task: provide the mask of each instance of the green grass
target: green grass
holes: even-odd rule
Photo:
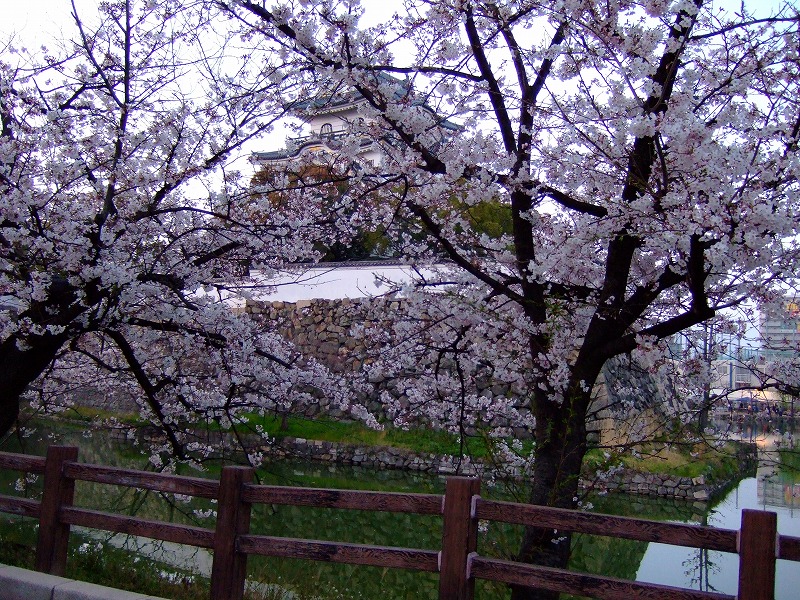
[[[289,417],[283,422],[285,429],[281,428],[282,422],[281,418],[272,416],[253,416],[250,420],[252,425],[261,425],[270,436],[275,438],[290,437],[369,446],[385,446],[404,449],[418,453],[457,455],[462,453],[477,458],[483,458],[492,454],[494,445],[500,440],[480,435],[464,436],[463,447],[459,444],[458,436],[444,431],[427,428],[401,429],[388,426],[381,430],[375,430],[357,422],[344,422],[322,417],[311,419],[299,417]],[[532,442],[523,442],[522,453],[529,453],[532,449]]]
[[[135,554],[100,541],[71,532],[65,576],[71,579],[173,600],[194,600],[208,597],[210,592],[210,579]],[[35,559],[35,531],[31,520],[19,520],[13,523],[6,523],[0,526],[0,563],[33,570]],[[245,600],[283,600],[286,596],[277,589],[248,589],[244,596]],[[298,600],[304,600],[311,597],[300,593]]]
[[[278,438],[285,437],[292,437],[333,442],[375,446],[392,446],[420,452],[443,454],[458,454],[459,448],[456,436],[446,432],[427,429],[402,430],[388,427],[382,430],[376,430],[355,422],[343,422],[321,417],[310,419],[298,417],[290,417],[285,421],[286,429],[281,429],[281,419],[277,417],[251,417],[251,424],[260,424],[270,436]],[[475,440],[469,440],[474,444]]]
[[[208,581],[149,559],[139,557],[103,542],[91,539],[73,531],[70,540],[65,577],[77,580],[177,600],[191,600],[208,594]],[[36,536],[33,522],[29,520],[21,520],[4,524],[0,533],[0,563],[33,569],[35,558],[35,544]]]
[[[714,448],[710,444],[700,443],[688,446],[658,444],[643,444],[636,454],[630,453],[612,456],[606,460],[602,450],[593,449],[587,455],[585,462],[586,469],[593,471],[604,466],[620,465],[641,472],[692,478],[703,476],[710,482],[730,480],[740,469],[735,445],[730,443],[720,448]]]
[[[458,455],[462,450],[459,445],[457,436],[446,432],[427,428],[404,430],[387,426],[384,430],[375,430],[358,422],[340,421],[320,416],[309,418],[297,416],[289,416],[284,420],[280,417],[272,415],[261,416],[254,413],[246,417],[251,427],[261,426],[268,435],[275,438],[292,437],[315,440],[371,446],[387,446],[401,448],[420,453],[445,454]],[[82,423],[89,423],[114,417],[122,423],[133,425],[142,425],[146,423],[134,415],[122,415],[96,409],[84,408],[75,408],[55,417],[69,427],[71,420],[77,428]],[[483,439],[476,437],[467,437],[464,443],[464,453],[479,457],[487,455],[489,448]],[[208,426],[215,431],[221,428],[213,423]],[[282,424],[287,427],[282,430]]]

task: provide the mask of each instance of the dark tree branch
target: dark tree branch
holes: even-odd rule
[[[179,441],[172,426],[168,423],[158,396],[158,388],[151,381],[138,359],[134,350],[125,337],[123,333],[112,329],[108,329],[104,331],[112,339],[121,352],[137,382],[144,393],[148,404],[158,420],[169,441],[172,448],[178,458],[182,459],[186,458],[183,446]]]
[[[513,131],[511,119],[505,104],[504,95],[495,76],[484,50],[483,43],[480,38],[474,18],[472,4],[467,4],[465,12],[465,28],[470,44],[471,50],[483,79],[488,87],[488,93],[499,128],[506,152],[513,154],[517,149],[517,143]]]

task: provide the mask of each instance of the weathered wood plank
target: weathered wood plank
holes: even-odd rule
[[[391,547],[373,546],[338,542],[296,539],[257,535],[243,535],[239,537],[238,547],[241,552],[277,557],[306,559],[318,561],[407,569],[434,572],[438,572],[438,555],[437,551]]]
[[[668,598],[672,600],[733,600],[733,596],[623,580],[481,557],[475,553],[474,525],[477,518],[630,539],[732,552],[741,547],[739,600],[767,600],[774,591],[775,558],[800,561],[800,537],[777,536],[774,513],[743,511],[740,545],[737,531],[690,525],[673,524],[475,498],[475,514],[470,514],[468,504],[475,490],[457,494],[448,482],[449,501],[460,509],[451,523],[459,532],[457,544],[447,540],[447,506],[444,495],[414,494],[252,485],[246,477],[233,486],[239,494],[231,503],[220,496],[224,488],[218,481],[76,463],[77,449],[55,446],[48,449],[48,459],[0,452],[0,468],[45,474],[45,493],[42,502],[0,494],[0,512],[40,518],[37,569],[53,573],[63,572],[70,525],[76,525],[213,549],[222,556],[219,545],[230,549],[235,565],[221,570],[243,574],[247,554],[253,554],[436,572],[452,571],[453,593],[445,592],[444,598],[467,598],[475,578],[613,600]],[[305,540],[249,534],[249,504],[262,503],[420,514],[445,514],[443,551],[374,546],[330,541]],[[229,507],[233,525],[220,525],[229,539],[220,545],[215,531],[72,507],[75,479],[220,500],[220,515]],[[232,594],[220,598],[237,600],[238,583],[222,586]]]
[[[211,600],[242,600],[246,575],[247,554],[237,550],[237,537],[249,532],[251,513],[251,505],[242,499],[244,485],[253,481],[254,469],[247,467],[226,466],[222,469],[218,502],[218,512],[214,540],[214,553],[212,567],[210,596]]]
[[[70,478],[83,481],[140,488],[155,491],[179,494],[205,498],[216,498],[219,491],[219,482],[214,480],[163,473],[151,473],[121,468],[79,463],[70,463],[65,466],[65,474]]]
[[[442,514],[443,495],[362,491],[258,485],[246,485],[243,497],[245,501],[255,504],[262,503],[313,507],[379,511],[384,512],[399,512],[417,514]]]
[[[663,523],[639,519],[540,506],[493,501],[479,499],[477,503],[477,517],[481,519],[536,526],[551,529],[563,529],[590,534],[683,546],[736,553],[737,532],[733,530],[694,525]]]
[[[779,547],[778,558],[787,560],[800,561],[800,537],[796,537],[784,535],[780,535],[778,546]]]
[[[41,456],[33,456],[15,453],[0,452],[0,468],[40,474],[44,472],[45,464],[45,458]]]
[[[61,519],[64,523],[108,531],[144,537],[210,549],[214,546],[214,531],[194,526],[180,525],[134,517],[118,515],[74,507],[61,509]]]
[[[739,583],[737,596],[739,600],[772,600],[774,596],[776,568],[777,534],[777,513],[771,512],[743,509],[741,518]]]
[[[59,519],[61,509],[72,505],[74,498],[74,481],[64,475],[64,467],[66,463],[77,459],[78,451],[77,447],[57,446],[50,446],[47,451],[43,481],[44,488],[40,509],[39,526],[35,567],[37,571],[61,576],[65,574],[70,526]]]
[[[565,570],[487,558],[473,557],[470,563],[470,573],[471,577],[589,597],[605,600],[736,600],[735,596],[677,588],[669,586],[645,583],[573,572]]]
[[[40,514],[40,502],[35,500],[5,495],[0,495],[0,512],[18,515],[28,517],[38,518]]]
[[[480,482],[477,478],[455,477],[448,477],[446,485],[443,532],[442,539],[442,555],[440,569],[439,600],[472,600],[474,593],[474,580],[467,578],[467,565],[468,555],[476,550],[477,538],[477,519],[471,515],[472,498],[480,493]]]

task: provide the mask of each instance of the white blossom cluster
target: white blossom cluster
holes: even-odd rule
[[[417,298],[417,315],[392,324],[404,344],[386,352],[372,368],[370,379],[392,378],[401,393],[384,395],[401,424],[419,416],[457,432],[485,411],[512,414],[518,401],[527,404],[536,418],[535,501],[572,506],[578,471],[587,447],[586,422],[595,384],[608,358],[629,353],[650,372],[664,369],[665,340],[732,307],[786,290],[798,271],[798,142],[800,127],[797,14],[791,6],[778,7],[770,17],[754,18],[745,6],[730,14],[708,1],[559,0],[543,3],[515,0],[408,2],[403,12],[372,27],[358,27],[359,3],[351,1],[278,2],[273,4],[236,0],[222,9],[249,39],[278,43],[282,57],[305,65],[295,78],[317,88],[321,100],[342,89],[364,98],[363,117],[385,154],[381,165],[354,170],[348,184],[356,221],[380,223],[390,229],[397,253],[410,263],[425,265],[446,259],[454,270],[442,281],[419,281],[402,293]],[[525,390],[515,398],[480,396],[473,384],[486,373],[502,382],[511,377],[511,363],[530,365],[522,380],[507,381]],[[491,236],[486,228],[487,213],[505,224]]]
[[[242,264],[278,264],[308,255],[314,238],[310,228],[320,217],[308,204],[293,214],[281,213],[252,194],[248,173],[240,172],[235,162],[244,144],[264,134],[285,114],[284,99],[297,91],[283,74],[293,68],[262,49],[248,48],[219,28],[210,5],[161,2],[101,3],[99,14],[77,14],[72,37],[39,54],[6,48],[0,56],[0,351],[3,431],[13,424],[22,390],[27,389],[35,410],[70,406],[85,389],[114,403],[133,398],[139,414],[158,428],[152,462],[160,469],[174,457],[211,455],[217,445],[206,429],[239,430],[255,415],[328,393],[341,405],[349,404],[341,383],[319,364],[306,361],[266,323],[235,314],[225,300]]]

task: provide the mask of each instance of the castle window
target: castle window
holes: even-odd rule
[[[330,123],[326,123],[321,126],[320,133],[321,135],[331,134],[333,131],[332,125]]]

